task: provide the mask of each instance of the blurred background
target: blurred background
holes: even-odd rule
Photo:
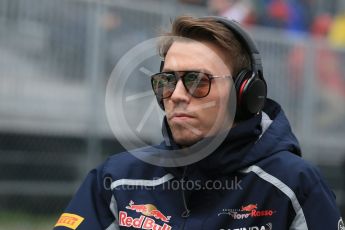
[[[0,229],[51,229],[87,172],[101,162],[108,156],[124,150],[111,133],[105,114],[104,101],[106,85],[112,70],[120,58],[133,46],[157,35],[160,31],[169,29],[171,19],[182,14],[201,16],[214,14],[233,18],[245,25],[257,42],[263,58],[265,76],[269,86],[269,96],[281,103],[302,146],[304,157],[319,166],[337,197],[337,201],[345,217],[345,34],[345,0],[192,0],[85,0],[0,0]]]

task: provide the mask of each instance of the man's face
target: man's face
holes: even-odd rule
[[[196,98],[190,95],[186,90],[181,80],[179,80],[173,93],[170,97],[163,100],[167,119],[170,128],[175,142],[183,146],[188,146],[194,144],[203,138],[209,136],[213,136],[218,132],[228,130],[232,124],[228,104],[228,97],[229,97],[232,79],[228,78],[217,78],[211,80],[211,86],[209,94],[205,97],[201,98]],[[163,71],[186,71],[190,70],[207,72],[215,76],[230,76],[231,72],[228,66],[223,63],[226,63],[226,58],[221,48],[214,44],[209,42],[194,42],[175,41],[169,49],[165,58],[165,62]]]

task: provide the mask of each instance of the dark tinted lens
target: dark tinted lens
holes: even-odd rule
[[[156,95],[162,98],[165,98],[170,97],[174,90],[176,85],[176,78],[174,74],[172,73],[158,73],[160,74],[153,75],[151,80],[152,86],[153,89]]]
[[[183,77],[183,82],[186,88],[191,95],[195,97],[204,97],[208,95],[210,87],[210,80],[207,75],[208,74],[197,72],[187,72]]]

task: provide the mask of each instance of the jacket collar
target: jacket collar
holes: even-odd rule
[[[218,176],[231,173],[254,164],[259,161],[277,152],[287,150],[300,156],[300,150],[297,140],[292,132],[289,124],[280,106],[272,100],[267,99],[263,112],[249,119],[238,124],[229,131],[225,139],[217,149],[205,158],[188,166],[184,169],[180,167],[178,168],[166,168],[166,170],[178,177],[182,177],[183,171],[188,174],[188,178],[192,178],[199,179],[203,178],[207,179]],[[163,135],[165,140],[166,148],[173,149],[178,149],[179,147],[173,140],[171,132],[165,118],[163,124]]]
[[[262,115],[258,114],[250,119],[242,122],[238,124],[230,130],[224,140],[217,149],[205,158],[188,166],[187,167],[187,173],[189,178],[192,179],[193,175],[199,179],[202,177],[207,178],[215,176],[235,170],[242,165],[239,163],[244,159],[248,149],[252,146],[262,133],[261,121]],[[179,147],[174,141],[170,130],[165,118],[164,121],[163,132],[165,143],[169,149],[178,149]],[[178,168],[167,168],[167,171],[174,174],[177,177],[182,177],[183,171],[186,169]]]

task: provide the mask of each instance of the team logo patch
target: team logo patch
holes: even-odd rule
[[[67,213],[63,213],[60,217],[55,226],[55,227],[60,226],[66,227],[74,230],[83,222],[84,218],[75,214]]]
[[[274,215],[276,211],[270,209],[264,210],[258,209],[258,205],[256,204],[250,204],[243,206],[239,209],[223,209],[221,213],[218,213],[218,216],[223,215],[228,215],[232,217],[234,219],[245,219],[250,218],[265,217],[269,217]]]
[[[171,216],[167,216],[157,209],[157,207],[152,204],[135,204],[131,199],[128,206],[126,206],[126,209],[134,211],[143,214],[138,218],[134,218],[129,216],[127,212],[123,211],[119,211],[119,224],[120,226],[131,227],[139,229],[144,229],[167,230],[171,230],[171,226],[168,224],[171,218]],[[163,222],[163,225],[159,225],[156,221],[160,221]]]
[[[338,230],[345,230],[344,222],[343,221],[341,217],[338,222]]]

